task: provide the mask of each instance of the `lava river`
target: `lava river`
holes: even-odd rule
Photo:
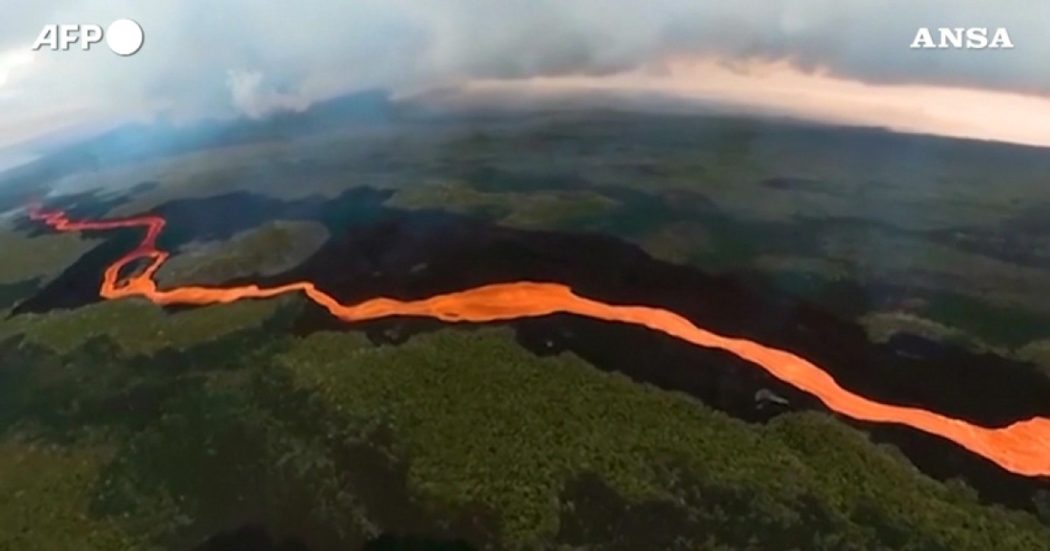
[[[425,316],[449,322],[488,322],[566,313],[645,327],[702,347],[724,350],[758,366],[779,379],[817,397],[829,408],[849,418],[872,422],[900,424],[946,438],[1012,472],[1029,476],[1050,476],[1050,418],[1034,417],[1002,427],[984,427],[920,408],[899,406],[875,401],[845,389],[818,366],[794,354],[745,339],[726,337],[698,327],[673,311],[645,306],[609,304],[577,295],[568,286],[556,283],[524,281],[494,284],[408,301],[380,297],[353,304],[342,304],[307,280],[271,287],[252,285],[225,287],[186,286],[160,290],[153,277],[170,254],[155,246],[166,221],[157,215],[98,221],[71,221],[64,212],[31,207],[30,217],[62,232],[140,227],[146,234],[137,247],[106,268],[99,295],[107,299],[140,296],[160,305],[203,305],[273,297],[289,293],[301,293],[342,321],[351,322],[394,316]],[[122,281],[120,271],[130,263],[142,260],[149,262],[144,269]]]

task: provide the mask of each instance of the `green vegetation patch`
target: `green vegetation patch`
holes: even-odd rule
[[[784,533],[809,534],[805,547],[842,548],[844,542],[863,549],[891,537],[904,538],[913,545],[953,548],[1037,549],[1050,544],[1050,531],[1032,516],[984,507],[969,492],[952,490],[922,475],[897,455],[876,449],[861,433],[819,414],[786,415],[767,426],[748,425],[711,410],[686,396],[637,385],[621,375],[601,373],[573,356],[538,359],[519,347],[506,330],[446,331],[415,338],[398,347],[373,347],[358,335],[318,334],[303,340],[280,359],[298,386],[319,394],[332,410],[368,430],[387,427],[401,451],[411,458],[408,482],[424,495],[443,503],[478,502],[500,513],[505,536],[513,546],[537,545],[558,533],[560,512],[572,505],[558,502],[564,484],[587,472],[595,474],[630,501],[657,500],[680,503],[687,493],[677,483],[676,464],[709,486],[749,497],[743,511],[754,524],[754,541],[773,545]],[[811,501],[823,512],[824,527],[808,526],[798,507]],[[684,506],[708,518],[719,505],[694,498]]]
[[[48,348],[7,341],[2,352],[11,361],[0,370],[5,440],[0,445],[0,529],[32,522],[16,541],[21,548],[65,548],[68,541],[85,541],[84,548],[190,548],[211,535],[251,524],[262,525],[278,542],[293,536],[315,549],[357,548],[384,532],[444,540],[461,539],[489,548],[576,546],[632,549],[654,545],[667,548],[932,549],[1045,549],[1050,541],[1050,529],[1028,514],[983,505],[965,484],[940,484],[920,474],[894,449],[874,446],[863,434],[822,413],[788,414],[762,426],[734,420],[682,394],[664,391],[600,371],[571,355],[539,358],[519,346],[508,329],[446,329],[412,338],[402,345],[374,345],[360,333],[320,333],[304,338],[271,335],[264,328],[147,356],[121,357],[109,338],[86,341],[64,356]],[[24,516],[28,511],[50,507],[47,518]],[[103,444],[90,444],[92,434],[108,434]],[[287,323],[295,316],[294,308],[277,314]]]
[[[161,287],[185,284],[219,284],[235,278],[257,275],[264,276],[276,274],[295,267],[318,250],[329,236],[324,226],[314,222],[288,221],[278,220],[240,233],[226,241],[191,244],[168,260],[157,273],[157,280]]]
[[[63,353],[71,352],[92,338],[107,336],[127,355],[146,354],[168,347],[181,348],[216,339],[241,329],[256,326],[273,314],[282,300],[249,300],[231,304],[189,309],[169,315],[162,308],[142,299],[123,299],[103,302],[68,311],[58,311],[41,314],[24,314],[0,323],[0,339],[20,333],[29,342]]]
[[[936,292],[954,292],[973,297],[994,306],[1050,313],[1050,301],[1041,290],[1050,286],[1050,270],[1014,264],[986,256],[916,238],[903,236],[879,230],[861,230],[851,229],[832,233],[826,236],[822,245],[824,257],[846,267],[861,283],[880,282],[902,283]]]
[[[125,531],[116,520],[92,515],[90,507],[99,470],[113,455],[113,447],[99,444],[64,447],[52,444],[23,441],[6,436],[0,444],[0,549],[51,549],[118,550],[140,548],[144,544],[135,534]]]
[[[97,244],[97,240],[84,239],[74,233],[51,233],[34,237],[27,236],[0,225],[0,254],[3,258],[0,262],[0,284],[8,284],[39,277],[47,279],[59,272],[77,259],[82,254]]]
[[[986,348],[986,346],[973,339],[963,331],[917,315],[902,311],[891,311],[889,312],[872,312],[864,315],[858,320],[865,329],[870,339],[874,342],[884,343],[889,341],[894,335],[904,333],[920,336],[933,341],[958,344],[969,347]]]
[[[593,219],[616,208],[618,202],[592,191],[490,192],[479,191],[463,183],[449,183],[415,186],[397,192],[385,203],[389,206],[408,209],[439,209],[460,213],[493,215],[502,225],[525,229],[548,229],[564,227]]]
[[[1038,339],[1016,347],[1003,344],[993,344],[959,328],[953,327],[904,311],[880,311],[867,314],[861,317],[859,321],[873,342],[887,343],[894,335],[907,334],[919,336],[928,340],[962,347],[978,353],[988,353],[1037,365],[1050,376],[1050,339]]]
[[[665,224],[635,240],[641,247],[654,257],[665,261],[682,264],[693,262],[703,267],[702,259],[704,255],[712,253],[714,248],[713,238],[710,231],[702,224],[694,222],[679,221]]]
[[[1028,361],[1040,366],[1049,376],[1050,374],[1050,339],[1043,339],[1031,342],[1020,348],[1015,356],[1024,361]]]
[[[276,536],[295,535],[324,548],[337,548],[336,542],[363,542],[363,535],[372,531],[361,505],[347,486],[348,473],[324,442],[310,433],[294,434],[256,400],[248,385],[251,375],[231,385],[229,374],[208,376],[190,390],[175,394],[163,404],[163,413],[148,426],[130,436],[113,462],[106,467],[96,500],[99,510],[172,549],[187,549],[217,533],[235,529],[243,525],[262,523]]]

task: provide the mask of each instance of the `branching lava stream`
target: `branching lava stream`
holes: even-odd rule
[[[652,307],[608,304],[580,296],[567,286],[555,283],[529,282],[498,283],[412,301],[376,298],[345,306],[307,280],[265,289],[256,285],[229,287],[186,286],[159,290],[153,276],[170,254],[155,247],[166,220],[156,215],[100,221],[71,221],[63,211],[46,211],[35,205],[29,209],[30,217],[62,232],[140,227],[147,232],[138,246],[106,269],[99,295],[108,300],[139,295],[159,305],[203,305],[273,297],[289,293],[301,293],[347,323],[391,316],[426,316],[449,322],[488,322],[566,313],[641,326],[664,333],[697,346],[725,350],[757,365],[777,378],[819,398],[829,408],[845,416],[864,421],[901,424],[946,438],[1010,471],[1026,476],[1050,476],[1050,418],[1035,417],[1000,428],[983,427],[919,408],[899,406],[874,401],[842,388],[828,373],[812,363],[789,352],[743,339],[725,337],[703,329],[671,311]],[[149,261],[144,270],[123,281],[118,278],[123,267],[137,260]]]

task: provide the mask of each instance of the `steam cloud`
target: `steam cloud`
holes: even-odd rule
[[[258,118],[277,110],[302,110],[314,101],[356,89],[380,87],[403,92],[484,79],[508,79],[542,75],[601,75],[639,68],[658,71],[669,58],[704,57],[744,67],[749,60],[785,60],[800,68],[872,83],[915,83],[999,90],[1050,97],[1050,34],[1050,3],[1040,0],[997,2],[850,0],[741,0],[730,2],[711,0],[511,0],[500,2],[457,0],[316,0],[288,3],[259,2],[254,0],[155,2],[127,0],[8,0],[0,26],[0,146],[74,122],[85,126],[156,115],[177,119],[240,114]],[[30,63],[23,57],[43,25],[51,23],[107,23],[122,16],[137,20],[145,28],[146,42],[140,54],[123,59],[100,47],[88,52],[34,52]],[[917,51],[906,48],[919,26],[1007,27],[1017,48],[1003,51]]]

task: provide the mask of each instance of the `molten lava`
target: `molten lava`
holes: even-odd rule
[[[523,282],[493,284],[418,300],[403,301],[384,297],[345,306],[307,280],[269,288],[252,285],[225,287],[188,286],[159,290],[153,276],[170,254],[155,247],[166,220],[156,215],[113,220],[72,222],[62,211],[49,212],[33,206],[29,215],[58,231],[104,230],[134,227],[144,227],[147,233],[138,246],[106,269],[99,295],[107,299],[140,296],[160,305],[202,305],[272,297],[299,291],[341,320],[352,322],[392,316],[426,316],[450,322],[487,322],[565,313],[647,327],[701,347],[723,349],[768,371],[771,375],[819,398],[830,409],[857,420],[906,425],[950,440],[1014,473],[1030,476],[1050,476],[1050,418],[1035,417],[1000,428],[983,427],[923,409],[880,403],[846,390],[821,368],[791,353],[744,339],[726,337],[705,330],[673,312],[653,307],[608,304],[576,295],[569,287],[557,283]],[[147,268],[121,282],[120,271],[131,262],[148,260]]]

